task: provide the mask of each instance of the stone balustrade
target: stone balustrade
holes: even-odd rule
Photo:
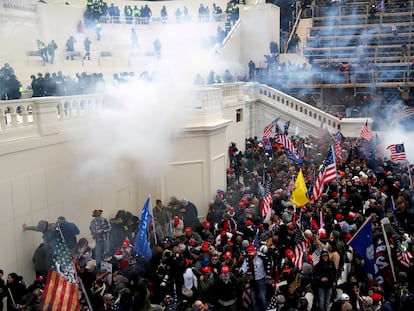
[[[217,121],[222,118],[222,110],[226,108],[229,102],[234,101],[249,103],[253,101],[257,103],[256,114],[252,114],[249,118],[254,119],[255,128],[253,134],[260,136],[264,126],[271,122],[275,118],[282,115],[284,119],[294,120],[293,124],[301,124],[301,135],[318,135],[321,124],[328,129],[330,133],[334,133],[340,128],[344,136],[358,136],[359,132],[366,120],[365,118],[339,119],[295,98],[262,84],[235,82],[237,83],[221,84],[201,87],[195,90],[196,96],[188,108],[195,111],[193,120],[188,123],[194,125],[199,122]],[[72,126],[81,126],[86,118],[97,116],[102,108],[117,104],[106,94],[95,94],[91,95],[85,95],[61,97],[48,97],[26,98],[18,100],[0,101],[0,141],[23,140],[29,137],[37,137],[49,135],[60,134]],[[251,120],[245,120],[246,124],[252,124]],[[259,112],[263,118],[256,119]]]

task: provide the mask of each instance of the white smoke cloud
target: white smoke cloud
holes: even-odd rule
[[[200,47],[200,41],[193,38],[199,38],[205,26],[193,24],[165,28],[159,33],[154,33],[145,39],[152,42],[158,37],[162,44],[161,58],[147,57],[146,68],[138,67],[133,70],[138,77],[144,70],[156,80],[150,83],[138,79],[132,83],[111,89],[110,100],[111,105],[101,112],[97,118],[91,121],[77,150],[84,159],[81,174],[95,173],[100,174],[108,174],[126,163],[140,170],[144,169],[147,173],[160,174],[166,170],[174,149],[171,137],[191,115],[191,108],[195,99],[193,80],[198,72],[204,74],[219,64],[210,51]],[[116,32],[111,32],[115,40],[130,40],[123,32],[116,38]],[[144,45],[142,35],[140,44]],[[146,41],[146,49],[150,48]]]

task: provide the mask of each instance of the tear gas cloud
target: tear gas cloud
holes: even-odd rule
[[[159,38],[162,44],[161,59],[150,58],[145,67],[133,68],[137,76],[145,69],[153,79],[151,82],[137,79],[119,87],[111,88],[109,99],[110,105],[97,115],[95,119],[91,120],[76,150],[83,160],[81,174],[96,173],[94,174],[108,175],[126,163],[153,176],[164,173],[173,154],[174,147],[171,138],[190,117],[196,94],[193,83],[196,74],[207,72],[212,69],[222,66],[210,51],[200,48],[200,42],[193,39],[198,37],[202,30],[193,25],[176,29],[176,27],[164,28],[162,32],[151,37],[151,46],[154,39]],[[118,34],[113,32],[114,40],[129,40],[128,34]],[[111,40],[106,33],[105,40]]]

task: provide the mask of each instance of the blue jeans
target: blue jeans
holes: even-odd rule
[[[317,290],[319,301],[319,307],[321,311],[327,311],[329,303],[331,302],[332,292],[332,287],[328,288],[317,288]]]
[[[95,258],[98,270],[99,268],[100,270],[100,265],[102,258],[105,253],[109,253],[110,249],[110,241],[108,240],[104,240],[106,241],[99,241],[101,242],[96,241],[95,252]]]
[[[254,281],[254,283],[251,288],[252,301],[253,311],[265,311],[267,306],[267,302],[266,295],[267,288],[264,277],[263,279]]]

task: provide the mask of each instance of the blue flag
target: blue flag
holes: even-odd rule
[[[150,197],[148,197],[144,205],[141,215],[140,223],[135,239],[134,248],[134,252],[144,257],[148,260],[150,260],[152,256],[152,251],[148,240],[147,233],[150,225],[152,221],[152,216],[150,213]]]
[[[373,236],[371,222],[371,217],[369,217],[353,237],[348,243],[359,255],[364,261],[364,268],[365,272],[375,276],[375,268],[374,249]]]

